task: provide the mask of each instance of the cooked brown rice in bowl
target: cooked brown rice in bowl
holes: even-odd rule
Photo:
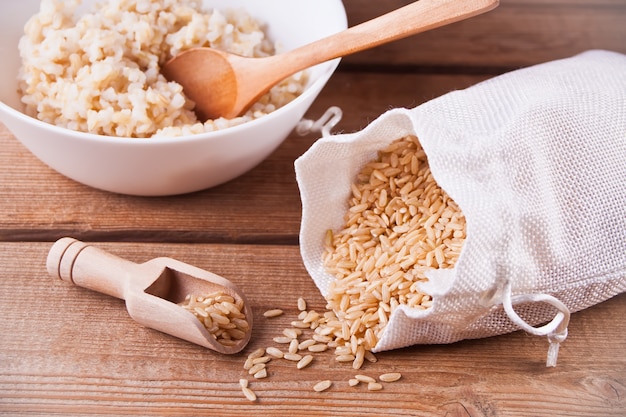
[[[243,11],[232,9],[219,10],[204,8],[201,2],[193,0],[114,0],[100,3],[86,11],[79,1],[42,0],[40,11],[27,22],[19,47],[22,63],[19,75],[19,86],[26,114],[55,125],[79,131],[110,136],[144,138],[159,136],[178,136],[208,132],[233,126],[261,117],[286,104],[302,93],[307,80],[305,73],[296,74],[275,87],[258,101],[243,116],[228,120],[222,118],[201,123],[194,115],[192,102],[186,99],[179,84],[167,81],[159,72],[160,66],[181,51],[194,47],[207,46],[246,56],[260,57],[274,54],[279,47],[268,39],[262,24]]]

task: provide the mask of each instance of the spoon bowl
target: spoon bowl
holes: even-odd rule
[[[499,0],[419,0],[406,6],[338,33],[300,47],[286,53],[262,58],[247,58],[209,48],[194,48],[178,54],[161,68],[162,73],[168,80],[180,83],[186,95],[196,103],[196,113],[201,120],[213,119],[221,117],[232,118],[244,113],[255,101],[272,87],[289,76],[314,65],[378,46],[396,40],[472,17],[497,7]]]

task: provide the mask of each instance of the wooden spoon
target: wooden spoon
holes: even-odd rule
[[[232,118],[242,114],[267,91],[282,80],[297,72],[323,62],[364,50],[481,14],[496,7],[500,0],[419,0],[411,4],[323,39],[316,41],[283,54],[260,58],[246,58],[210,48],[194,48],[178,54],[162,67],[161,72],[168,80],[180,83],[186,95],[196,103],[195,112],[201,120],[213,119],[221,117]]]
[[[252,326],[252,312],[243,294],[234,284],[224,278],[209,272],[170,258],[156,258],[141,264],[134,263],[72,238],[66,237],[58,240],[51,248],[47,258],[47,269],[50,275],[86,288],[125,300],[128,312],[133,319],[143,325],[225,354],[240,352],[247,344],[250,339]],[[210,294],[220,290],[237,300],[242,300],[248,328],[244,337],[236,341],[234,345],[223,344],[214,338],[195,315],[178,304],[184,301],[187,295],[192,294],[201,296]]]

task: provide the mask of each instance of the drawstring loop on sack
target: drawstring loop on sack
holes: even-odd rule
[[[307,119],[303,119],[296,125],[296,133],[302,136],[315,132],[321,132],[322,136],[325,137],[330,136],[332,129],[341,121],[343,114],[342,109],[336,106],[331,106],[326,111],[318,120],[314,121]]]
[[[567,337],[568,332],[567,327],[569,323],[570,315],[569,309],[559,299],[547,294],[524,294],[512,296],[511,284],[507,281],[504,291],[502,302],[505,311],[510,319],[523,330],[531,334],[539,336],[547,336],[550,344],[547,357],[546,367],[555,367],[556,365],[560,345]],[[513,307],[514,304],[529,303],[534,303],[541,302],[550,304],[558,310],[554,318],[548,323],[539,327],[533,327],[523,320],[515,311]]]

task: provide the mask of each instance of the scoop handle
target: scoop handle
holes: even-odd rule
[[[137,274],[140,265],[111,254],[105,251],[73,238],[65,237],[56,241],[49,251],[46,264],[48,272],[51,276],[56,277],[79,286],[122,299],[125,299],[125,291],[129,278],[133,272]]]

